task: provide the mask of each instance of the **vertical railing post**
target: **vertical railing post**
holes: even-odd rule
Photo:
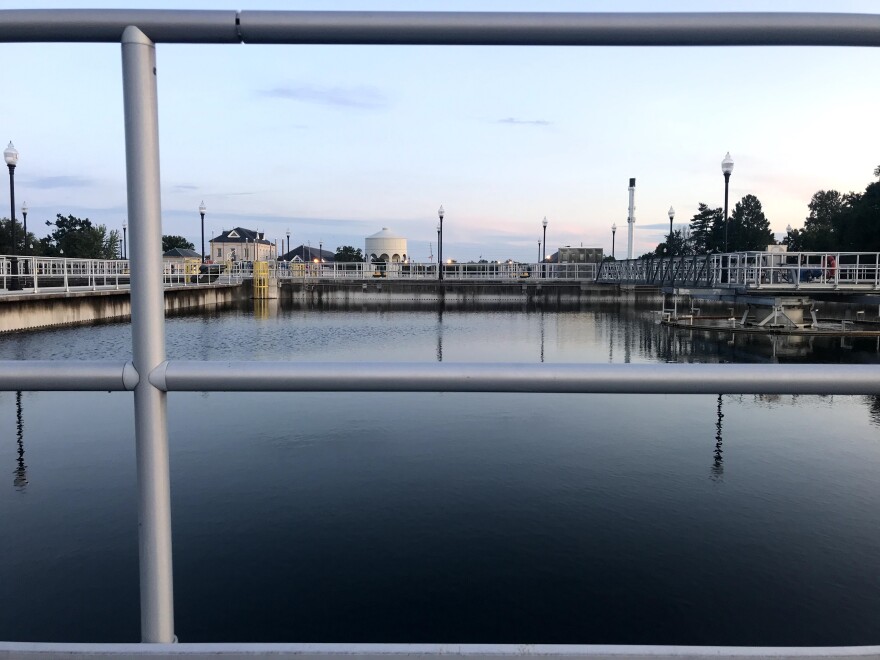
[[[164,303],[162,276],[158,119],[155,46],[137,27],[127,26],[122,35],[123,84],[129,229],[132,233],[131,248],[131,317],[133,345],[133,363],[140,377],[134,393],[135,411],[135,430],[139,499],[138,505],[139,521],[141,636],[144,643],[170,643],[175,641],[174,631],[170,491],[166,394],[150,384],[148,377],[151,371],[165,360]]]

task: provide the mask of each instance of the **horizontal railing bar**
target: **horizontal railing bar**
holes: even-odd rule
[[[0,391],[132,391],[139,381],[138,373],[131,362],[114,361],[16,360],[1,360],[0,365]]]
[[[233,10],[149,10],[127,9],[15,9],[0,11],[0,42],[89,42],[120,43],[124,29],[130,25],[138,26],[153,42],[178,43],[241,43],[237,27],[237,13]]]
[[[791,46],[880,46],[880,16],[835,13],[563,13],[441,12],[327,12],[241,11],[241,32],[244,43],[290,44],[505,45],[602,46],[730,46],[734,45]]]
[[[215,362],[173,360],[165,362],[150,374],[150,381],[162,391],[429,392],[697,394],[835,394],[852,395],[880,393],[880,368],[872,365],[635,364],[508,364],[405,363]],[[139,377],[131,362],[93,361],[5,361],[0,361],[0,391],[133,391]]]
[[[119,42],[125,26],[136,25],[154,42],[170,43],[343,44],[427,45],[674,46],[880,46],[880,16],[872,14],[838,13],[565,13],[458,12],[250,11],[87,9],[0,10],[0,42]]]
[[[613,657],[617,660],[692,658],[771,658],[775,660],[793,660],[807,658],[830,660],[877,657],[880,652],[880,646],[822,647],[748,647],[644,645],[458,644],[352,644],[288,643],[207,643],[151,644],[114,643],[103,644],[65,643],[0,642],[0,658],[53,658],[62,655],[66,658],[81,659],[124,657],[177,657],[195,659],[223,657],[244,658],[256,657],[295,658],[299,660],[350,660],[357,657],[372,658],[404,657],[416,660],[457,657],[473,660],[533,657],[572,660],[579,658]]]
[[[873,365],[847,365],[661,364],[524,364],[390,363],[214,362],[173,360],[158,366],[149,376],[151,384],[164,391],[438,392],[602,393],[659,394],[840,394],[851,395],[880,393],[880,367]]]

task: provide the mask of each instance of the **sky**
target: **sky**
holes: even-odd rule
[[[206,203],[205,240],[235,225],[259,230],[280,243],[291,231],[291,245],[363,246],[365,237],[387,227],[408,239],[410,257],[421,262],[436,254],[437,208],[444,205],[444,258],[536,261],[546,216],[548,254],[565,245],[612,249],[612,224],[616,224],[615,256],[626,257],[628,179],[637,178],[633,255],[653,249],[669,230],[668,208],[675,208],[675,227],[685,227],[701,202],[723,207],[724,182],[719,164],[728,150],[735,163],[730,182],[730,206],[747,194],[757,195],[778,238],[788,224],[802,228],[810,198],[817,190],[863,191],[879,162],[880,48],[768,48],[291,46],[158,44],[157,54],[163,233],[182,235],[200,247],[199,203]],[[120,46],[112,44],[0,44],[4,101],[0,115],[0,142],[12,141],[21,154],[15,176],[17,206],[28,202],[28,229],[39,237],[50,233],[44,222],[69,213],[120,230],[127,216]],[[822,11],[877,14],[878,0],[737,0],[541,0],[408,0],[172,1],[0,2],[0,8],[120,8],[453,11]],[[0,195],[0,215],[9,215],[8,191]]]

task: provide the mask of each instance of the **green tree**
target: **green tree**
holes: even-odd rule
[[[711,208],[706,204],[701,202],[698,206],[698,211],[692,218],[690,222],[690,251],[694,254],[705,254],[723,246],[723,216],[721,208]]]
[[[364,261],[364,256],[361,249],[346,245],[347,246],[336,247],[335,261],[339,263],[362,262]]]
[[[837,226],[839,237],[839,249],[850,251],[880,251],[880,182],[874,182],[869,184],[863,193],[850,193],[845,196],[846,210],[840,217]]]
[[[56,227],[46,239],[41,240],[44,253],[50,256],[59,256],[63,253],[65,257],[100,259],[112,259],[118,256],[119,235],[115,230],[108,233],[106,226],[102,225],[94,226],[88,218],[81,219],[72,215],[64,216],[57,214],[55,222],[46,221],[46,225]]]
[[[679,229],[674,230],[671,236],[667,234],[667,240],[659,244],[655,251],[655,256],[681,256],[693,254],[692,242],[690,236],[690,230],[687,227],[683,230]]]
[[[178,235],[162,235],[162,249],[163,253],[175,248],[195,250],[195,247],[193,243],[188,241],[183,237]]]
[[[41,254],[40,250],[40,242],[30,230],[25,238],[22,223],[17,217],[15,223],[15,239],[16,245],[14,249],[12,248],[11,223],[8,217],[4,218],[0,218],[0,249],[3,249],[5,254]],[[34,245],[32,250],[30,245]]]
[[[763,212],[761,203],[756,196],[750,194],[743,197],[741,201],[737,203],[730,218],[728,230],[728,251],[764,251],[768,245],[776,243],[775,238],[770,228],[769,222]]]
[[[803,230],[799,232],[796,238],[797,250],[815,251],[828,250],[836,250],[840,243],[840,234],[844,220],[844,216],[848,211],[847,198],[836,190],[821,191],[815,192],[808,205],[810,212],[806,219]]]
[[[880,178],[880,165],[878,165],[874,170],[873,172],[874,176]]]

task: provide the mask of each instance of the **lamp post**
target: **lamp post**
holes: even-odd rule
[[[675,214],[674,208],[671,205],[668,211],[668,215],[670,223],[670,228],[669,237],[667,243],[667,250],[671,257],[673,253],[672,250],[673,228],[673,221]]]
[[[546,216],[542,219],[543,233],[543,237],[544,249],[543,249],[541,261],[546,261],[546,234],[548,223]]]
[[[202,201],[198,208],[200,214],[201,220],[201,259],[202,263],[205,263],[205,252],[204,248],[205,244],[204,237],[204,220],[206,211],[206,207],[204,201]]]
[[[26,202],[23,202],[21,210],[23,217],[23,235],[24,247],[27,248],[27,239],[28,241],[27,232],[27,216],[29,209]]]
[[[127,260],[127,222],[125,219],[122,226],[123,230],[123,258]]]
[[[728,151],[725,157],[722,161],[721,166],[725,181],[724,204],[724,219],[725,223],[724,240],[724,252],[726,253],[728,249],[728,197],[729,179],[733,169],[734,163]]]
[[[787,245],[790,250],[791,247],[791,236],[793,229],[793,228],[790,223],[786,226],[787,240]]]
[[[542,249],[541,251],[542,246],[542,242],[538,240],[538,262],[540,263],[542,260]]]
[[[616,260],[615,251],[615,247],[616,229],[617,231],[616,223],[613,223],[611,228],[612,232],[612,258]]]
[[[15,234],[15,229],[14,172],[18,159],[19,154],[10,140],[8,147],[4,151],[4,157],[9,169],[10,185],[10,192],[11,212],[10,217],[11,245],[10,254],[15,255],[17,248]],[[9,286],[9,290],[16,290],[20,289],[20,284],[17,277],[18,273],[18,260],[14,256],[10,259],[11,265],[11,273],[12,277]]]
[[[287,243],[287,248],[286,253],[290,253],[290,239],[291,233],[289,229],[286,231]]]
[[[443,205],[441,205],[438,210],[439,221],[438,228],[438,280],[443,281],[443,262],[442,229],[442,225],[445,213]]]

